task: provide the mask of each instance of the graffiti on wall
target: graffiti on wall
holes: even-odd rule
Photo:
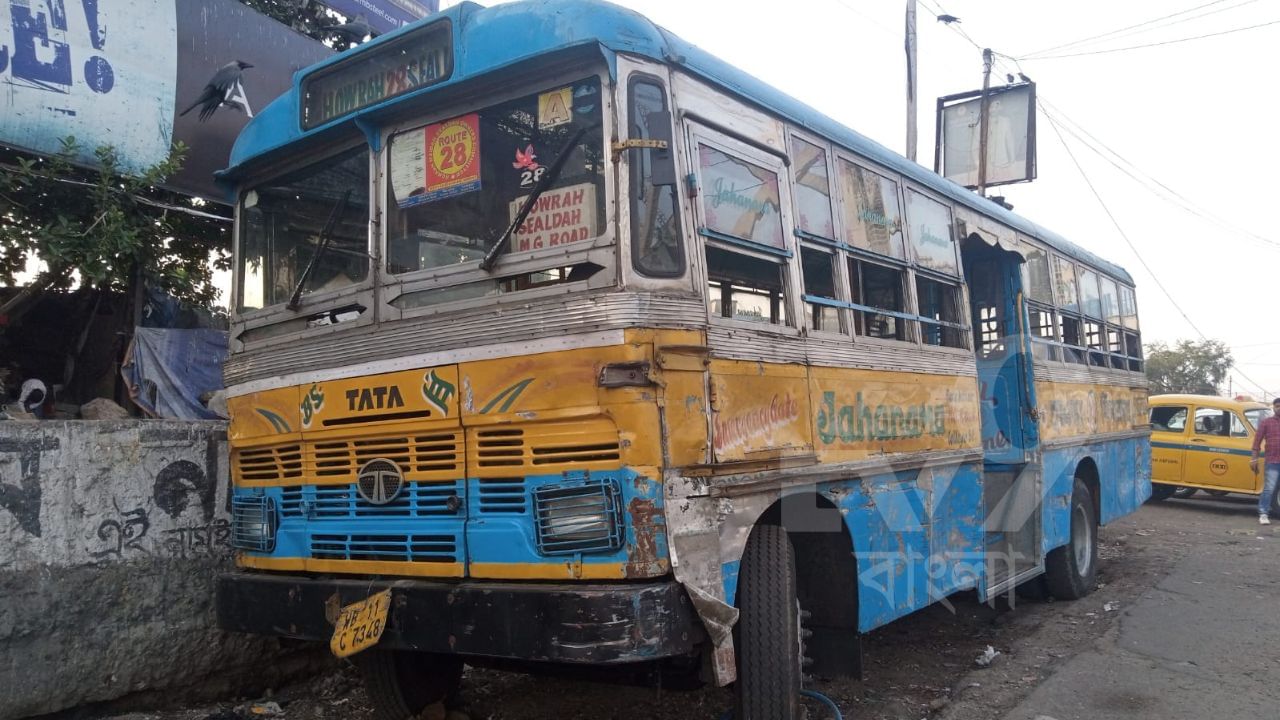
[[[40,537],[42,533],[40,518],[42,492],[40,476],[41,453],[59,449],[59,440],[55,437],[38,437],[30,439],[6,438],[0,440],[0,507],[9,512],[17,522],[20,528],[32,536]],[[4,467],[13,465],[16,459],[17,484],[6,483]]]
[[[215,517],[217,494],[216,465],[203,468],[191,460],[179,459],[168,463],[155,475],[151,496],[142,503],[123,511],[117,499],[111,500],[115,513],[99,521],[96,531],[97,547],[88,548],[89,556],[99,560],[111,558],[121,560],[143,556],[185,558],[202,555],[209,556],[229,554],[230,525],[228,519]],[[192,509],[198,510],[199,521],[184,520]],[[216,444],[216,438],[210,436],[209,444]],[[209,459],[216,464],[217,458],[215,454]],[[159,526],[153,532],[153,522]]]

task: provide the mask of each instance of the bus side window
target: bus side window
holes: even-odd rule
[[[631,156],[631,236],[633,264],[639,273],[656,277],[678,277],[684,273],[685,264],[675,183],[674,152],[672,142],[671,114],[667,112],[665,91],[659,83],[645,79],[636,79],[631,82],[629,111],[631,138],[664,140],[669,144],[666,150],[653,148],[634,150]]]
[[[805,246],[801,248],[803,280],[806,295],[836,301],[833,252]],[[816,302],[809,302],[810,320],[814,329],[829,332],[840,332],[839,310],[835,307]]]
[[[878,338],[902,340],[907,340],[905,321],[888,313],[906,313],[904,287],[906,274],[904,270],[850,257],[849,268],[851,297],[854,303],[868,308],[855,312],[855,327],[857,334]]]
[[[721,249],[708,245],[706,249],[710,308],[713,315],[741,321],[786,325],[786,301],[782,276],[785,265],[771,261]]]
[[[1060,319],[1062,342],[1068,347],[1063,347],[1063,360],[1067,362],[1082,364],[1086,363],[1081,321],[1079,317],[1063,315]]]
[[[959,286],[953,284],[927,278],[917,274],[916,281],[919,316],[940,322],[936,324],[921,320],[922,340],[925,344],[957,348],[965,348],[961,331],[955,326],[962,324],[962,317]]]

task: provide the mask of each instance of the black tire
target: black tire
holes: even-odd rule
[[[377,720],[406,720],[417,717],[427,706],[453,698],[457,693],[460,684],[463,664],[460,658],[418,652],[383,650],[374,648],[363,652],[353,658],[362,673],[369,701],[373,708],[373,717]]]
[[[1198,489],[1193,487],[1177,486],[1172,495],[1174,498],[1181,499],[1187,499],[1195,495],[1198,491]],[[1216,491],[1206,491],[1211,493]]]
[[[1178,489],[1178,486],[1152,482],[1152,491],[1148,502],[1161,502],[1173,496]]]
[[[800,694],[801,684],[801,649],[794,552],[785,529],[779,526],[760,525],[753,530],[747,542],[740,568],[737,597],[739,616],[735,629],[737,671],[735,720],[798,720],[801,716]]]
[[[1206,493],[1213,497],[1223,497],[1228,495],[1230,491],[1218,490],[1205,490]]]
[[[1058,599],[1071,600],[1083,598],[1095,589],[1097,568],[1097,531],[1098,523],[1092,495],[1088,487],[1080,478],[1075,478],[1070,509],[1070,538],[1067,545],[1052,550],[1046,557],[1045,581],[1052,596]]]

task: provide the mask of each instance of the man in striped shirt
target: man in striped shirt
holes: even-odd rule
[[[1253,444],[1250,467],[1253,473],[1257,474],[1260,449],[1265,444],[1264,486],[1259,501],[1259,523],[1265,525],[1270,523],[1269,514],[1280,479],[1280,396],[1273,401],[1273,415],[1262,420],[1257,429]]]

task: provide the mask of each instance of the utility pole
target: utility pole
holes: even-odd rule
[[[909,160],[913,162],[917,161],[917,77],[917,36],[916,32],[917,20],[917,5],[916,0],[907,0],[905,23],[905,49],[907,65],[907,124],[906,153]]]
[[[990,98],[989,94],[991,73],[993,64],[993,52],[987,47],[983,52],[984,75],[982,92],[980,104],[980,116],[979,120],[980,128],[978,179],[977,190],[978,194],[985,197],[987,174],[988,131]]]

